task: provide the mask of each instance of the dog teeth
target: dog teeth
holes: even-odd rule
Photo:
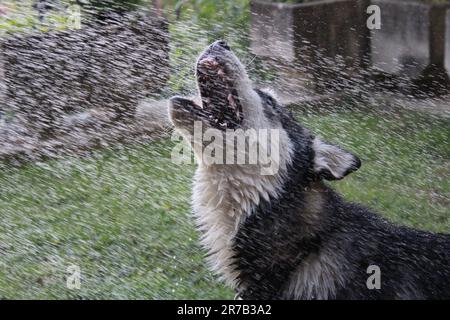
[[[236,108],[236,103],[232,94],[230,93],[229,92],[227,99],[231,107],[234,109]]]

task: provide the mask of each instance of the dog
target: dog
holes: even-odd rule
[[[254,89],[244,67],[225,41],[219,40],[208,46],[195,63],[199,96],[195,99],[176,96],[169,100],[169,118],[176,130],[191,144],[198,162],[194,178],[192,204],[203,246],[208,250],[207,260],[212,270],[243,299],[450,299],[450,235],[430,233],[392,224],[360,205],[346,202],[323,181],[338,180],[359,169],[361,162],[357,156],[339,147],[322,140],[300,125],[270,92]],[[234,130],[274,130],[278,133],[276,141],[280,156],[275,171],[270,174],[262,174],[263,162],[245,163],[224,163],[204,160],[204,152],[208,147],[204,141],[195,141],[194,123],[200,124],[202,132],[213,129],[223,135]],[[225,146],[215,151],[235,151],[235,147],[227,149],[229,141],[224,138]]]

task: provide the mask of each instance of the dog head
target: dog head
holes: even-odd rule
[[[220,130],[255,127],[258,123],[259,117],[262,111],[262,106],[257,93],[253,90],[251,82],[244,67],[239,60],[224,41],[216,41],[208,47],[199,57],[196,64],[196,73],[197,83],[200,99],[192,100],[180,97],[172,97],[170,105],[170,117],[176,128],[182,128],[191,131],[193,121],[201,121],[208,127],[215,128]]]
[[[220,134],[238,130],[242,134],[248,130],[255,130],[256,134],[262,130],[269,130],[273,133],[277,133],[276,139],[271,139],[266,149],[278,153],[277,165],[285,169],[289,166],[299,168],[308,176],[308,180],[326,179],[331,180],[341,179],[346,175],[360,167],[360,161],[356,156],[334,145],[325,142],[311,135],[309,131],[298,124],[290,112],[280,104],[273,94],[258,89],[254,89],[245,68],[229,47],[226,42],[219,40],[208,46],[198,59],[196,65],[196,74],[199,97],[192,99],[181,97],[172,97],[169,106],[169,117],[175,128],[194,146],[193,137],[195,129],[195,123],[201,124],[203,130],[213,129]],[[197,158],[201,158],[200,154],[207,148],[202,141],[201,148],[194,148]],[[262,149],[258,140],[258,148]],[[225,143],[230,141],[224,138]]]

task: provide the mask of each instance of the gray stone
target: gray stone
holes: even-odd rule
[[[316,1],[298,4],[273,3],[265,1],[253,0],[251,4],[252,21],[251,34],[252,39],[251,46],[253,52],[261,57],[269,60],[278,66],[279,81],[283,82],[283,88],[289,88],[293,92],[305,87],[312,89],[333,92],[348,84],[344,79],[348,82],[363,67],[367,65],[369,48],[368,36],[369,32],[366,26],[366,10],[369,0],[354,0]]]
[[[289,91],[288,95],[294,96],[300,92],[328,93],[338,92],[342,89],[366,92],[370,89],[383,88],[413,94],[446,94],[450,86],[449,74],[450,64],[450,19],[448,15],[449,3],[436,3],[412,1],[372,0],[336,0],[314,1],[298,4],[283,4],[257,0],[251,0],[252,20],[252,51],[263,59],[277,75],[276,84],[282,90]],[[369,16],[367,9],[369,5],[378,5],[381,10],[381,29],[369,30],[366,23]]]
[[[426,4],[414,2],[395,2],[383,0],[373,0],[372,3],[379,6],[381,11],[381,28],[372,30],[371,33],[371,60],[374,67],[386,73],[397,75],[405,75],[416,78],[420,75],[429,63],[430,59],[430,48],[429,44],[430,38],[430,23],[429,19],[430,7]]]

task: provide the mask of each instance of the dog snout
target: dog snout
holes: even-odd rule
[[[211,46],[211,48],[215,50],[219,49],[224,49],[229,51],[231,50],[227,42],[223,40],[216,40]]]

